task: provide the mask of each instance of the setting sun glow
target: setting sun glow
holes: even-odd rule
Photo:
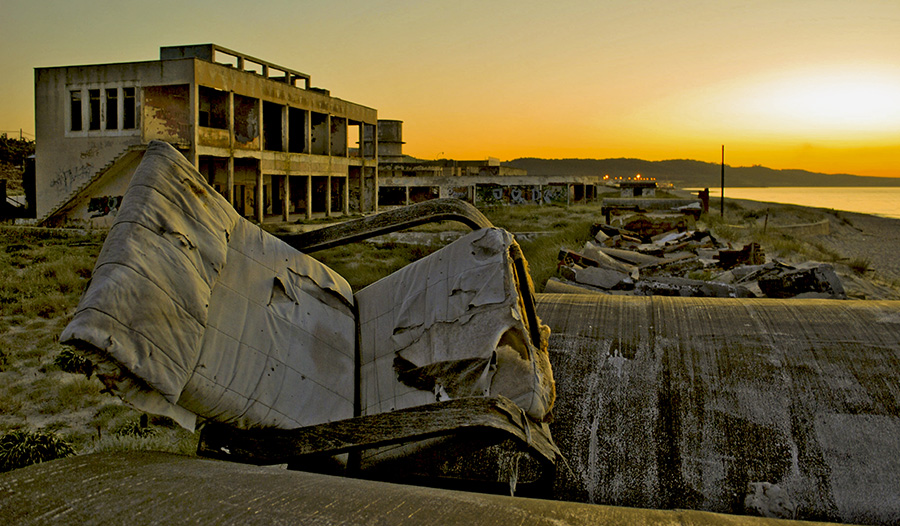
[[[798,0],[718,1],[621,0],[548,2],[536,0],[457,1],[349,0],[329,3],[268,0],[250,6],[237,0],[182,2],[162,0],[153,8],[125,2],[110,10],[106,2],[30,2],[15,0],[0,2],[0,17],[10,22],[0,34],[6,53],[0,61],[0,130],[34,132],[33,67],[155,60],[160,46],[211,42],[310,74],[314,85],[330,90],[333,96],[377,109],[379,118],[403,120],[404,153],[422,158],[484,159],[490,157],[596,158],[687,159],[718,162],[720,145],[727,144],[727,164],[806,169],[819,172],[900,177],[900,2],[879,0],[831,1]],[[84,31],[85,26],[104,28],[100,31]]]
[[[760,85],[751,107],[761,119],[794,130],[818,134],[846,133],[852,135],[859,133],[880,134],[900,131],[900,78],[877,77],[873,75],[859,76],[851,70],[843,74],[837,74],[791,78]]]

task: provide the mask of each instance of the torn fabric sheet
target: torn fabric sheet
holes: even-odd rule
[[[361,365],[361,402],[363,414],[375,414],[463,396],[507,396],[534,418],[542,419],[553,405],[554,389],[546,347],[547,331],[545,325],[538,328],[542,342],[532,342],[519,286],[530,293],[529,283],[519,283],[512,258],[519,250],[511,234],[501,229],[492,228],[475,231],[358,292]]]
[[[170,416],[186,427],[193,428],[197,416],[244,427],[255,426],[298,427],[353,417],[355,332],[352,292],[348,283],[324,265],[292,248],[243,219],[174,148],[165,143],[153,141],[133,178],[95,267],[92,279],[60,341],[85,349],[101,366],[101,377],[113,391],[142,410]]]

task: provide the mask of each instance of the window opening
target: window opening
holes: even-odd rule
[[[265,101],[263,103],[263,149],[273,151],[283,151],[283,115],[283,106]]]
[[[100,130],[100,116],[101,118],[100,106],[101,102],[100,97],[100,89],[92,89],[88,90],[89,98],[89,130]]]
[[[105,128],[108,130],[118,129],[118,88],[106,89],[106,124]]]
[[[199,90],[200,97],[199,106],[199,126],[210,127],[220,129],[228,129],[228,93],[223,91],[201,86]]]
[[[288,151],[296,153],[307,153],[308,151],[306,144],[306,122],[308,111],[290,107],[288,109],[288,134],[289,138]]]
[[[123,90],[123,129],[132,129],[136,127],[136,89],[133,87],[125,87]]]
[[[71,120],[71,124],[70,129],[73,131],[81,131],[83,126],[82,121],[82,94],[80,90],[74,90],[70,92]]]

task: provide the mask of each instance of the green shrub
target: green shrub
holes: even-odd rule
[[[89,378],[93,372],[94,368],[93,363],[82,355],[71,349],[67,348],[59,353],[54,360],[54,364],[58,366],[63,371],[78,374],[83,374]]]
[[[127,421],[113,430],[113,433],[118,436],[130,436],[142,438],[146,438],[155,436],[159,434],[159,430],[156,428],[148,425],[148,418],[146,414],[142,414],[140,418]]]
[[[39,431],[31,431],[20,429],[8,433],[0,438],[0,473],[23,467],[33,464],[74,455],[74,448],[54,433]]]

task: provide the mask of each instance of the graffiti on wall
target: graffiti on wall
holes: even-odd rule
[[[476,185],[476,204],[485,206],[502,205],[547,204],[567,204],[567,196],[568,190],[567,185]]]
[[[550,185],[542,187],[542,194],[539,199],[546,204],[560,204],[565,205],[568,201],[568,185]]]
[[[464,200],[469,200],[469,187],[465,186],[458,187],[451,187],[446,189],[447,194],[446,197],[459,199]]]
[[[103,217],[116,212],[121,204],[122,196],[102,196],[91,198],[88,205],[88,213],[90,213],[92,218]]]
[[[90,175],[92,168],[92,164],[83,164],[83,165],[65,169],[59,169],[50,182],[50,186],[64,192],[68,192],[74,188],[75,183]]]

